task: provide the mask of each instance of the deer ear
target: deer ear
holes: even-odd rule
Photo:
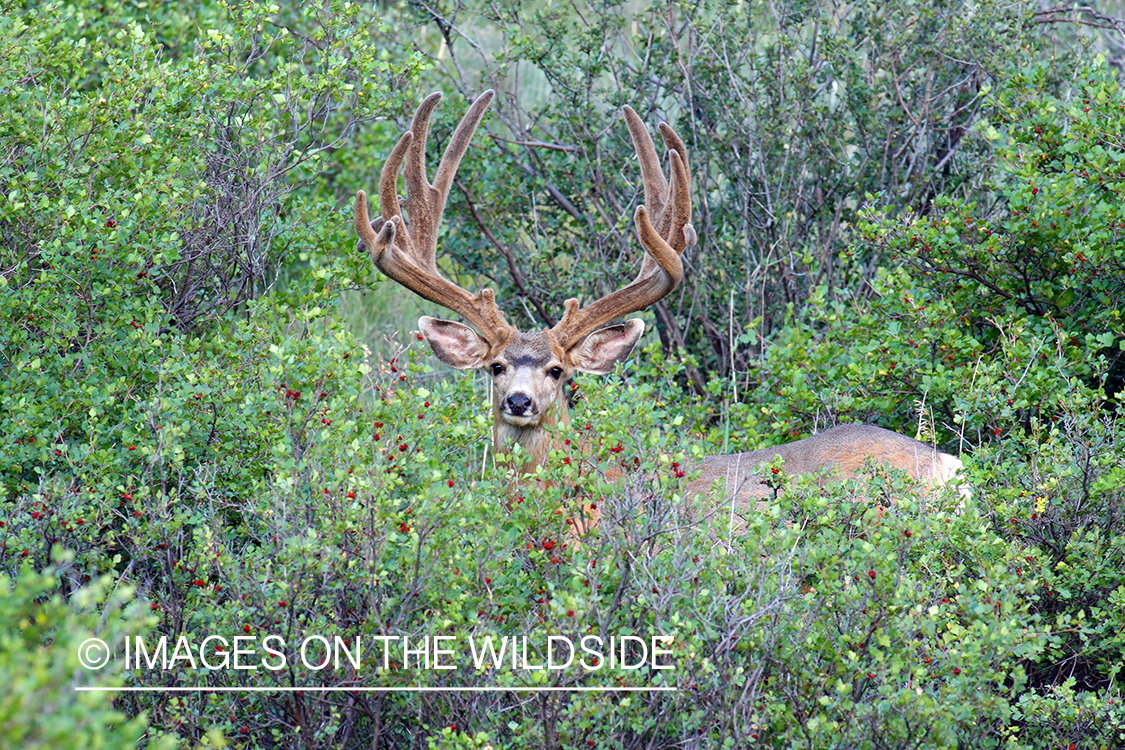
[[[611,326],[597,330],[588,335],[576,349],[577,369],[583,372],[602,375],[611,372],[617,362],[628,356],[644,331],[645,325],[641,319],[631,319],[622,324]]]
[[[489,344],[469,326],[460,323],[423,316],[418,321],[419,330],[428,342],[434,354],[444,363],[456,369],[473,369],[483,366],[490,350]]]

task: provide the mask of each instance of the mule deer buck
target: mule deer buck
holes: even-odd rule
[[[634,222],[645,255],[637,277],[630,284],[581,308],[577,299],[565,300],[563,318],[548,330],[524,333],[507,323],[490,288],[474,295],[443,277],[435,266],[438,228],[456,170],[494,92],[486,91],[474,101],[453,133],[431,184],[427,179],[424,158],[430,117],[442,95],[436,92],[425,99],[415,113],[410,130],[401,136],[382,169],[379,188],[381,216],[370,222],[365,191],[356,193],[355,228],[378,270],[425,299],[456,312],[472,325],[424,316],[417,325],[438,359],[456,369],[486,368],[492,377],[493,447],[501,455],[520,444],[528,457],[521,470],[528,473],[543,462],[552,444],[551,426],[570,419],[563,386],[575,372],[606,374],[631,351],[646,327],[639,318],[605,326],[617,317],[645,309],[671,292],[683,278],[682,253],[697,242],[692,224],[688,163],[684,143],[667,123],[658,126],[669,153],[671,180],[665,178],[652,138],[637,114],[626,105],[623,115],[637,152],[644,189],[644,203],[635,209]],[[833,466],[845,475],[854,474],[867,457],[905,471],[912,477],[938,486],[950,480],[962,462],[921,442],[878,427],[855,425],[832,428],[812,437],[766,450],[703,458],[701,475],[688,490],[705,491],[717,479],[726,479],[728,495],[738,504],[769,496],[771,490],[754,475],[759,465],[780,455],[789,474],[802,474]],[[407,194],[401,205],[397,192],[398,171],[404,165]],[[409,213],[409,227],[402,216],[403,208]]]

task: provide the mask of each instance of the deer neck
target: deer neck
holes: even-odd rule
[[[564,399],[555,402],[548,413],[539,425],[523,427],[511,425],[503,420],[497,404],[493,404],[493,447],[495,455],[508,454],[514,445],[519,445],[527,458],[521,466],[520,471],[525,474],[534,473],[535,469],[544,463],[553,444],[555,432],[552,428],[558,424],[569,424],[569,411]]]

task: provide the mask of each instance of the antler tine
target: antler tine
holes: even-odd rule
[[[496,304],[493,290],[485,289],[475,296],[443,277],[436,267],[437,232],[454,175],[473,134],[494,94],[490,89],[476,99],[457,127],[439,165],[434,186],[428,183],[425,172],[425,149],[431,115],[441,97],[440,92],[429,95],[416,110],[410,131],[403,134],[387,159],[380,176],[380,200],[382,216],[370,223],[365,191],[357,192],[354,221],[361,247],[368,250],[375,265],[388,277],[422,297],[457,312],[477,328],[482,337],[494,344],[501,343],[511,336],[515,329],[508,325]],[[397,191],[398,170],[404,161],[407,196],[402,203],[410,218],[409,232],[402,217]]]
[[[646,204],[637,207],[634,219],[639,239],[646,252],[640,271],[632,283],[580,309],[576,298],[564,301],[565,313],[562,320],[551,330],[551,334],[564,349],[569,349],[598,327],[617,317],[646,308],[671,292],[682,280],[683,268],[680,256],[685,249],[695,244],[696,234],[691,224],[690,180],[684,143],[667,124],[661,123],[660,128],[669,152],[672,175],[670,190],[659,163],[652,140],[640,119],[630,107],[624,107],[624,115],[637,152],[643,178]],[[647,205],[651,205],[655,224],[650,219]]]
[[[668,185],[663,174],[653,141],[644,123],[632,108],[627,105],[623,107],[625,120],[634,144],[641,170],[644,189],[644,205],[658,217],[662,214],[668,192]]]
[[[494,91],[490,89],[481,94],[472,104],[454,131],[444,152],[435,177],[433,187],[441,196],[443,205],[452,185],[458,166],[485,111],[494,97]]]
[[[662,122],[658,125],[666,146],[670,152],[678,154],[682,162],[683,172],[683,181],[677,179],[674,165],[669,204],[665,204],[665,209],[671,204],[672,210],[664,210],[660,215],[657,228],[663,238],[670,242],[681,254],[686,247],[694,245],[694,240],[680,244],[685,239],[672,231],[673,226],[682,227],[689,224],[691,219],[691,210],[689,190],[689,167],[686,148],[682,140],[667,123]],[[679,197],[684,195],[685,201]]]
[[[418,107],[412,119],[410,131],[415,136],[408,153],[404,171],[404,175],[408,193],[408,202],[412,196],[424,194],[424,189],[429,187],[426,176],[425,159],[425,154],[428,138],[430,117],[443,95],[439,92],[435,92],[428,95]]]
[[[383,217],[377,220],[380,224],[396,217],[401,217],[402,212],[399,203],[397,191],[398,170],[413,141],[413,131],[407,131],[399,139],[381,170],[379,187],[380,207]],[[413,248],[413,244],[406,228],[402,225],[399,240],[404,247]],[[374,253],[373,245],[367,244],[368,248]],[[360,231],[361,239],[364,234]],[[380,231],[377,226],[375,230]]]

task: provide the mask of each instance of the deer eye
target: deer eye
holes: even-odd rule
[[[501,363],[497,362],[493,363],[489,366],[492,376],[498,376],[504,372],[506,367]]]
[[[549,369],[547,373],[550,377],[556,380],[560,379],[562,377],[564,370],[560,367],[556,366]]]

